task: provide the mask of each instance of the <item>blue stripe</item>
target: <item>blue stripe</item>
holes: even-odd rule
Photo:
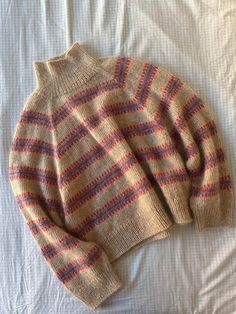
[[[59,275],[60,280],[64,281],[69,279],[67,278],[70,277],[73,272],[74,274],[79,271],[79,270],[85,266],[88,266],[94,263],[94,261],[98,258],[100,251],[98,247],[97,250],[91,254],[85,259],[83,261],[77,262],[78,263],[70,266]]]
[[[52,176],[48,174],[41,174],[34,172],[31,171],[27,172],[27,170],[21,170],[23,171],[19,170],[21,171],[10,172],[10,176],[13,177],[19,175],[24,176],[28,176],[30,178],[34,178],[47,180],[47,181],[49,180],[55,183],[57,182],[57,176]]]
[[[137,161],[135,157],[134,156],[130,156],[130,158],[124,161],[123,164],[121,164],[115,168],[110,172],[102,178],[95,182],[94,182],[93,186],[88,188],[76,199],[71,202],[68,207],[72,208],[76,206],[88,196],[95,192],[95,193],[102,189],[105,186],[112,180],[117,176],[123,174],[124,170],[131,165]]]
[[[74,237],[70,237],[70,238],[65,240],[57,245],[58,246],[50,245],[45,248],[47,249],[42,249],[43,255],[48,258],[54,255],[62,249],[66,248],[70,248],[69,247],[79,241],[75,238]]]
[[[143,101],[143,97],[146,92],[148,83],[149,83],[151,76],[154,70],[151,64],[150,66],[149,64],[148,69],[148,70],[146,74],[145,73],[145,78],[143,82],[142,81],[142,86],[140,94],[140,100],[142,104]]]
[[[129,201],[138,193],[143,190],[148,186],[150,186],[150,181],[144,181],[136,187],[129,191],[124,195],[119,195],[119,197],[114,200],[112,205],[108,205],[94,217],[91,217],[84,225],[79,227],[75,233],[78,237],[82,236],[85,231],[86,233],[86,229],[90,228],[94,225],[98,223],[102,220],[107,218],[109,215],[113,214],[121,207],[122,207]]]

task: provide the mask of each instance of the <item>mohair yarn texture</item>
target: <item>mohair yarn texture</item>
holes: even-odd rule
[[[220,134],[211,109],[188,84],[165,68],[137,58],[125,56],[92,57],[78,41],[62,54],[43,61],[33,61],[36,86],[25,102],[14,132],[9,155],[9,180],[19,208],[45,261],[66,289],[76,298],[92,309],[96,309],[110,296],[124,286],[111,264],[129,250],[146,242],[165,238],[172,235],[174,225],[194,222],[196,232],[213,227],[233,227],[234,196],[228,161],[225,154]]]

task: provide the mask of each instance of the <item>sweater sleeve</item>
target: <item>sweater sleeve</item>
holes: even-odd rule
[[[231,227],[233,224],[233,214],[234,196],[231,176],[228,161],[224,149],[219,129],[210,106],[200,98],[196,91],[182,80],[174,75],[169,76],[169,83],[168,87],[173,86],[171,95],[169,101],[165,93],[160,105],[160,113],[161,121],[168,130],[171,137],[176,145],[177,149],[184,161],[191,185],[189,198],[189,206],[194,218],[195,226],[198,231],[208,228],[223,226]]]
[[[84,240],[77,237],[66,230],[63,212],[63,205],[61,191],[58,185],[58,175],[57,160],[54,152],[56,148],[49,140],[51,135],[52,129],[42,131],[43,127],[33,123],[25,123],[31,114],[26,114],[24,118],[22,112],[22,118],[17,124],[11,145],[9,157],[9,178],[11,186],[21,213],[41,253],[49,267],[63,285],[74,297],[79,299],[86,305],[93,309],[97,308],[104,301],[121,287],[122,284],[114,271],[108,257],[102,248],[97,243]],[[42,120],[38,119],[38,124]]]

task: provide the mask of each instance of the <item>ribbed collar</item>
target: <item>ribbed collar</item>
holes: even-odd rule
[[[37,84],[37,88],[40,89],[51,86],[50,91],[53,95],[61,92],[65,92],[71,88],[75,85],[82,85],[94,75],[99,69],[99,61],[93,57],[81,46],[79,42],[74,42],[64,53],[55,56],[46,60],[33,61],[33,66]]]

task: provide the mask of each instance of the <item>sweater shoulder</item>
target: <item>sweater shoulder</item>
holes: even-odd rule
[[[31,111],[48,114],[49,112],[49,105],[52,101],[52,97],[50,94],[50,89],[45,88],[45,90],[40,90],[36,88],[35,88],[28,94],[24,101],[23,106],[21,110],[21,114],[22,114],[27,111]]]
[[[144,59],[132,58],[133,67],[135,67],[137,71],[134,71],[134,75],[141,77],[141,70],[143,76],[144,72],[152,73],[151,86],[150,86],[154,91],[159,89],[163,90],[163,87],[167,87],[171,82],[175,82],[180,86],[181,86],[180,90],[181,96],[187,96],[185,97],[193,96],[197,96],[198,92],[181,74],[175,71],[170,69],[164,65],[146,60]]]
[[[35,149],[36,141],[53,143],[53,139],[51,133],[52,126],[51,105],[51,99],[48,97],[46,97],[37,91],[35,88],[26,98],[24,102],[20,112],[17,120],[15,124],[10,145],[9,156],[10,163],[14,162],[15,160],[19,160],[19,157],[21,157],[23,161],[25,153],[29,154],[33,152],[36,158]]]
[[[156,79],[157,80],[161,80],[166,81],[172,79],[178,80],[185,85],[188,90],[194,91],[192,87],[187,84],[183,77],[178,73],[159,63],[148,60],[148,59],[126,55],[122,56],[123,55],[111,55],[113,56],[97,57],[100,68],[111,75],[119,75],[122,71],[126,74],[126,78],[131,81],[136,78],[137,79],[141,79],[144,75],[152,72],[152,78],[154,83]]]
[[[130,63],[130,73],[131,77],[135,77],[139,78],[143,76],[148,73],[152,75],[152,77],[153,81],[161,79],[166,80],[172,79],[176,79],[187,85],[186,83],[179,73],[175,72],[174,70],[170,70],[169,68],[164,65],[161,64],[144,58],[134,57],[125,57],[129,59]],[[191,89],[192,89],[191,86],[187,86]]]
[[[103,57],[99,58],[101,67],[108,71],[106,72],[114,73],[116,77],[124,76],[126,81],[129,82],[136,87],[137,83],[143,81],[146,77],[148,82],[150,81],[153,90],[158,89],[159,85],[164,83],[171,79],[177,79],[184,83],[185,83],[179,75],[173,71],[172,71],[163,65],[151,61],[144,58],[125,55],[126,56],[116,55],[118,56]],[[136,79],[136,83],[134,82]]]
[[[101,69],[103,71],[107,73],[114,78],[119,81],[123,79],[127,81],[131,81],[131,82],[135,79],[140,78],[144,70],[144,68],[152,64],[146,60],[127,55],[111,55],[113,56],[98,57],[98,62]],[[154,67],[157,65],[153,64],[151,65]]]
[[[163,66],[158,63],[156,63],[144,58],[135,57],[131,56],[132,57],[126,57],[129,59],[130,63],[130,71],[131,76],[138,77],[140,77],[144,75],[144,73],[149,71],[150,74],[150,70],[154,72],[156,77],[160,75],[167,77],[165,78],[175,75],[175,73],[173,73],[169,70]]]
[[[13,138],[14,139],[17,137],[32,137],[39,138],[47,134],[47,139],[49,136],[49,131],[52,127],[52,99],[48,93],[43,94],[43,92],[36,89],[34,89],[26,98],[20,111],[18,119],[16,123]]]

